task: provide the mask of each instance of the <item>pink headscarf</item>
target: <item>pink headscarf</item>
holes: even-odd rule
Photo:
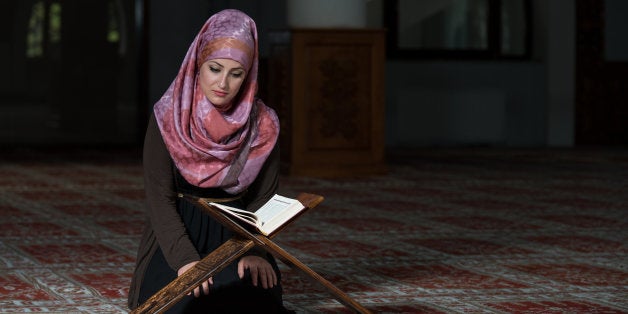
[[[277,141],[279,130],[279,123],[276,113],[255,96],[257,91],[258,53],[258,40],[255,22],[244,13],[236,10],[224,10],[212,16],[203,26],[189,48],[178,74],[166,92],[154,107],[154,113],[166,146],[177,168],[185,179],[193,185],[204,188],[217,187],[234,194],[243,191],[253,182]],[[228,107],[220,108],[213,105],[202,92],[198,80],[200,66],[209,59],[226,58],[239,62],[247,71],[247,76],[240,89],[239,93]]]

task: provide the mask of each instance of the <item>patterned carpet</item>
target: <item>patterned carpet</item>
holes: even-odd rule
[[[327,199],[279,235],[275,241],[369,309],[383,313],[628,313],[628,150],[507,150],[470,148],[422,150],[391,156],[389,175],[338,180],[282,177],[282,194],[293,196],[302,191],[321,194]],[[24,149],[5,151],[0,160],[0,312],[109,313],[126,313],[126,296],[142,222],[143,190],[138,152],[124,151],[41,151]],[[299,276],[282,264],[286,304],[300,313],[349,313],[318,285]]]

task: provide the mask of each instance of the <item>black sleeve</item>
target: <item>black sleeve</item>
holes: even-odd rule
[[[146,196],[146,207],[150,222],[160,247],[170,267],[175,270],[191,262],[200,260],[200,256],[187,234],[186,229],[176,209],[177,194],[174,182],[173,162],[165,145],[154,116],[151,115],[146,134],[143,153],[144,181]]]

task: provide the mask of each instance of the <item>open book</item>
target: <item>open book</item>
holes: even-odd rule
[[[280,227],[295,217],[306,208],[299,200],[294,199],[275,194],[272,198],[256,211],[252,212],[218,203],[208,202],[208,204],[250,225],[263,235],[268,236]]]

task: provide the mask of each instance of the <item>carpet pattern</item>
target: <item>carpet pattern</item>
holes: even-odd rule
[[[378,313],[628,313],[628,152],[623,150],[507,150],[470,148],[423,150],[391,156],[388,175],[337,180],[282,176],[281,193],[291,197],[303,191],[324,195],[324,202],[295,222],[275,238],[276,242],[366,307]],[[126,296],[143,220],[143,191],[140,160],[134,152],[75,151],[71,153],[19,150],[2,153],[0,168],[0,313],[24,312],[85,313],[126,313]],[[286,305],[300,313],[350,313],[323,289],[280,263],[283,275]]]

